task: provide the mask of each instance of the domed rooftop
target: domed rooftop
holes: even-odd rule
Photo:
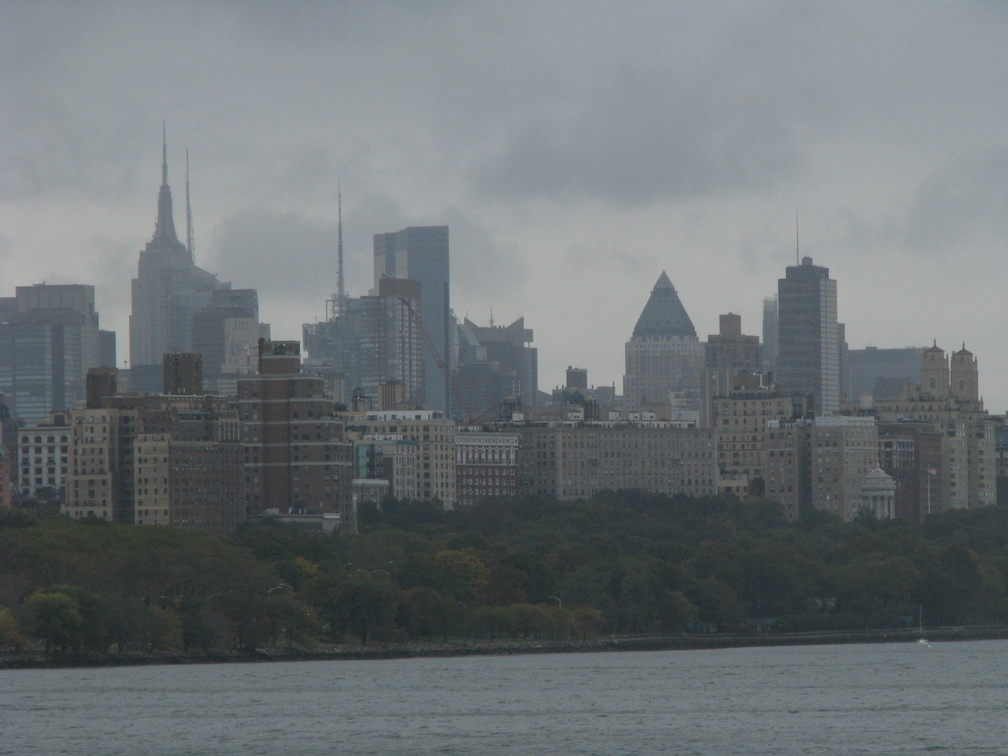
[[[667,274],[663,271],[657,281],[633,331],[633,337],[664,336],[674,336],[696,338],[696,331]]]

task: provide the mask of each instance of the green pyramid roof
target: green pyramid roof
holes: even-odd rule
[[[696,338],[696,331],[669,278],[663,271],[653,288],[650,297],[639,318],[633,332],[633,337],[660,336],[675,336]]]

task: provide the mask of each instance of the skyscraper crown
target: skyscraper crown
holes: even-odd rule
[[[633,332],[633,337],[660,336],[674,336],[696,338],[696,330],[667,274],[663,271],[653,288],[650,297],[639,318]]]

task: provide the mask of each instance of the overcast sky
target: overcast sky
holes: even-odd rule
[[[189,148],[196,262],[239,288],[255,287],[275,338],[300,338],[300,324],[325,317],[325,299],[336,287],[337,185],[342,183],[347,291],[356,297],[370,288],[372,235],[413,225],[450,225],[453,308],[458,316],[504,324],[523,314],[539,348],[541,389],[560,385],[567,364],[587,367],[591,384],[622,384],[624,346],[659,274],[666,270],[702,338],[716,332],[719,313],[738,312],[746,333],[761,334],[761,305],[795,257],[795,217],[799,219],[801,252],[831,269],[850,348],[940,345],[949,351],[965,345],[979,357],[981,390],[992,412],[1008,410],[1008,263],[1008,4],[996,2],[638,2],[293,2],[0,2],[0,296],[30,283],[94,283],[103,326],[118,331],[120,360],[127,358],[130,287],[140,250],[153,234],[160,169],[162,120],[167,122],[169,168],[178,234],[185,236],[185,148]]]

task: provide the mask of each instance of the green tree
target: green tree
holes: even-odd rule
[[[65,654],[72,650],[78,650],[83,637],[85,624],[76,601],[70,596],[64,593],[35,593],[26,602],[23,608],[22,622],[26,633],[43,641],[47,655],[52,651]]]
[[[363,577],[349,579],[336,586],[330,593],[324,605],[319,608],[321,619],[329,624],[332,632],[350,632],[357,636],[364,646],[374,638],[383,639],[391,636],[396,616],[397,602],[395,591],[388,581],[379,581]]]

